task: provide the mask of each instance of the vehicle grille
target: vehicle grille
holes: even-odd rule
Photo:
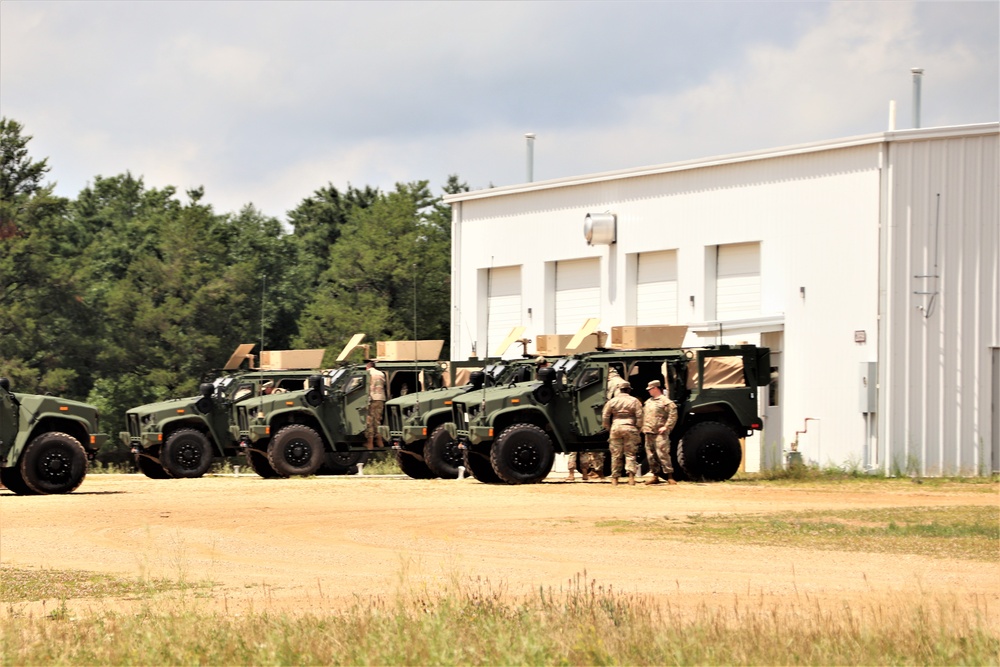
[[[464,403],[454,402],[452,406],[452,419],[455,424],[458,431],[468,431],[468,423],[466,417],[466,407]]]
[[[395,405],[390,405],[387,409],[387,421],[390,432],[399,432],[403,431],[401,410],[399,406]]]
[[[237,405],[237,424],[240,432],[249,432],[249,421],[247,409],[245,405]]]
[[[136,414],[127,414],[127,427],[130,437],[140,437],[140,425],[139,416]]]

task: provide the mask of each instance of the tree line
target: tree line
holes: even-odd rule
[[[265,349],[326,348],[328,365],[353,333],[364,332],[369,340],[444,339],[448,350],[450,287],[450,208],[432,193],[428,181],[397,183],[394,189],[322,186],[287,213],[287,226],[248,203],[239,212],[220,213],[204,202],[203,186],[180,193],[176,187],[151,188],[131,173],[96,178],[73,199],[54,195],[54,184],[45,184],[49,158],[34,159],[29,152],[30,137],[19,122],[3,117],[0,121],[0,375],[10,378],[14,391],[60,395],[93,403],[101,410],[103,430],[115,434],[123,427],[125,410],[144,403],[193,394],[204,375],[222,366],[237,344],[262,341]],[[446,195],[469,190],[454,174],[441,188]]]

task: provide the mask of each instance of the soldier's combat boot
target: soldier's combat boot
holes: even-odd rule
[[[376,439],[377,447],[380,448],[384,448],[385,444],[380,434],[376,434],[375,439]]]
[[[659,484],[661,483],[658,475],[654,473],[651,478],[645,482],[645,485],[654,485]]]
[[[574,471],[571,470],[569,471],[565,481],[571,482],[575,481]]]
[[[677,481],[674,479],[672,475],[669,475],[667,481],[668,485],[676,485]]]
[[[635,478],[635,473],[628,473],[628,484],[633,487],[636,483]]]
[[[619,481],[619,478],[617,477],[612,477],[611,482],[612,486],[617,486]]]
[[[373,438],[368,436],[365,447],[370,450],[373,449]]]

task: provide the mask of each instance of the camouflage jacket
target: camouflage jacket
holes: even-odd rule
[[[620,424],[634,425],[641,430],[643,425],[643,412],[642,403],[636,398],[628,394],[619,394],[606,402],[602,414],[603,429],[609,429],[613,423]]]
[[[387,400],[386,386],[387,382],[385,373],[375,368],[370,368],[368,371],[370,377],[369,384],[369,401],[383,401]]]
[[[658,433],[661,427],[666,426],[666,433],[670,432],[676,423],[678,414],[676,404],[665,395],[665,393],[655,398],[651,397],[645,402],[643,410],[643,422],[644,426],[642,430],[645,433]]]

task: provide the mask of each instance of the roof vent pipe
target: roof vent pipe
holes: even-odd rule
[[[924,71],[922,68],[910,68],[913,75],[913,128],[918,130],[921,126],[921,82]]]
[[[526,164],[527,170],[527,182],[533,182],[533,148],[536,135],[533,133],[526,133],[525,136],[527,144],[527,160]]]

